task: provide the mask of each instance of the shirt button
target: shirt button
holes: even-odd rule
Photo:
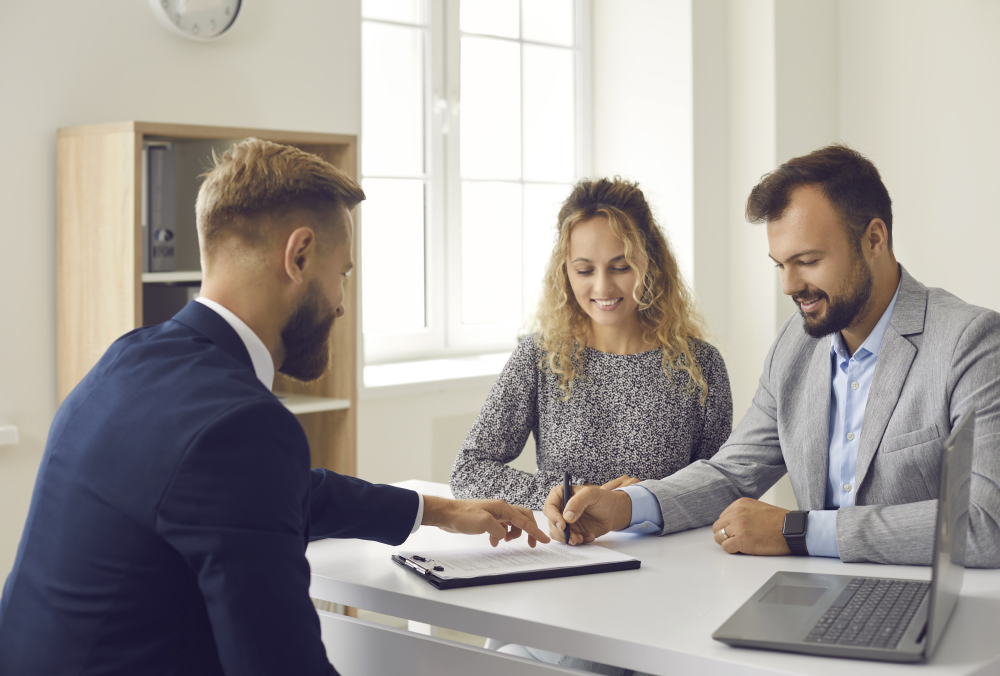
[[[853,441],[855,437],[856,436],[852,433],[848,433],[847,435],[847,439],[850,441]]]
[[[844,490],[848,493],[851,489],[851,485],[849,484],[845,484],[844,486]]]
[[[852,389],[857,390],[859,387],[859,383],[855,382],[854,381],[851,385]]]

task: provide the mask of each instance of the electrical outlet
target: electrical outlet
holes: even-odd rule
[[[19,440],[17,427],[8,425],[0,425],[0,446],[11,445],[16,445]]]

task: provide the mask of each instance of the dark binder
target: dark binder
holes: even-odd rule
[[[147,145],[146,150],[148,164],[147,175],[147,199],[148,205],[147,227],[143,234],[149,245],[148,262],[149,272],[171,272],[175,270],[176,231],[176,186],[174,150],[172,144],[159,143]]]
[[[410,562],[399,555],[394,554],[390,556],[393,561],[426,581],[437,589],[448,589],[555,578],[594,574],[636,569],[640,568],[641,561],[636,559],[606,563],[599,563],[572,567],[556,568],[526,572],[487,575],[471,578],[439,578],[432,569],[420,565],[416,562]]]

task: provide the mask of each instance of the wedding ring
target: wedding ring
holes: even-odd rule
[[[725,527],[723,527],[720,531],[720,532],[722,534],[723,542],[731,536],[726,533]]]

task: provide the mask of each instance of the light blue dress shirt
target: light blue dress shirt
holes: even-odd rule
[[[864,413],[880,347],[895,307],[899,290],[898,286],[892,300],[871,333],[852,356],[848,356],[846,347],[839,332],[833,334],[831,342],[831,394],[828,431],[828,471],[824,510],[808,512],[806,546],[811,556],[839,557],[836,536],[836,510],[842,507],[855,505],[857,456]],[[663,526],[662,512],[656,497],[647,489],[637,484],[619,489],[629,494],[632,502],[631,526],[624,532],[661,533]]]

